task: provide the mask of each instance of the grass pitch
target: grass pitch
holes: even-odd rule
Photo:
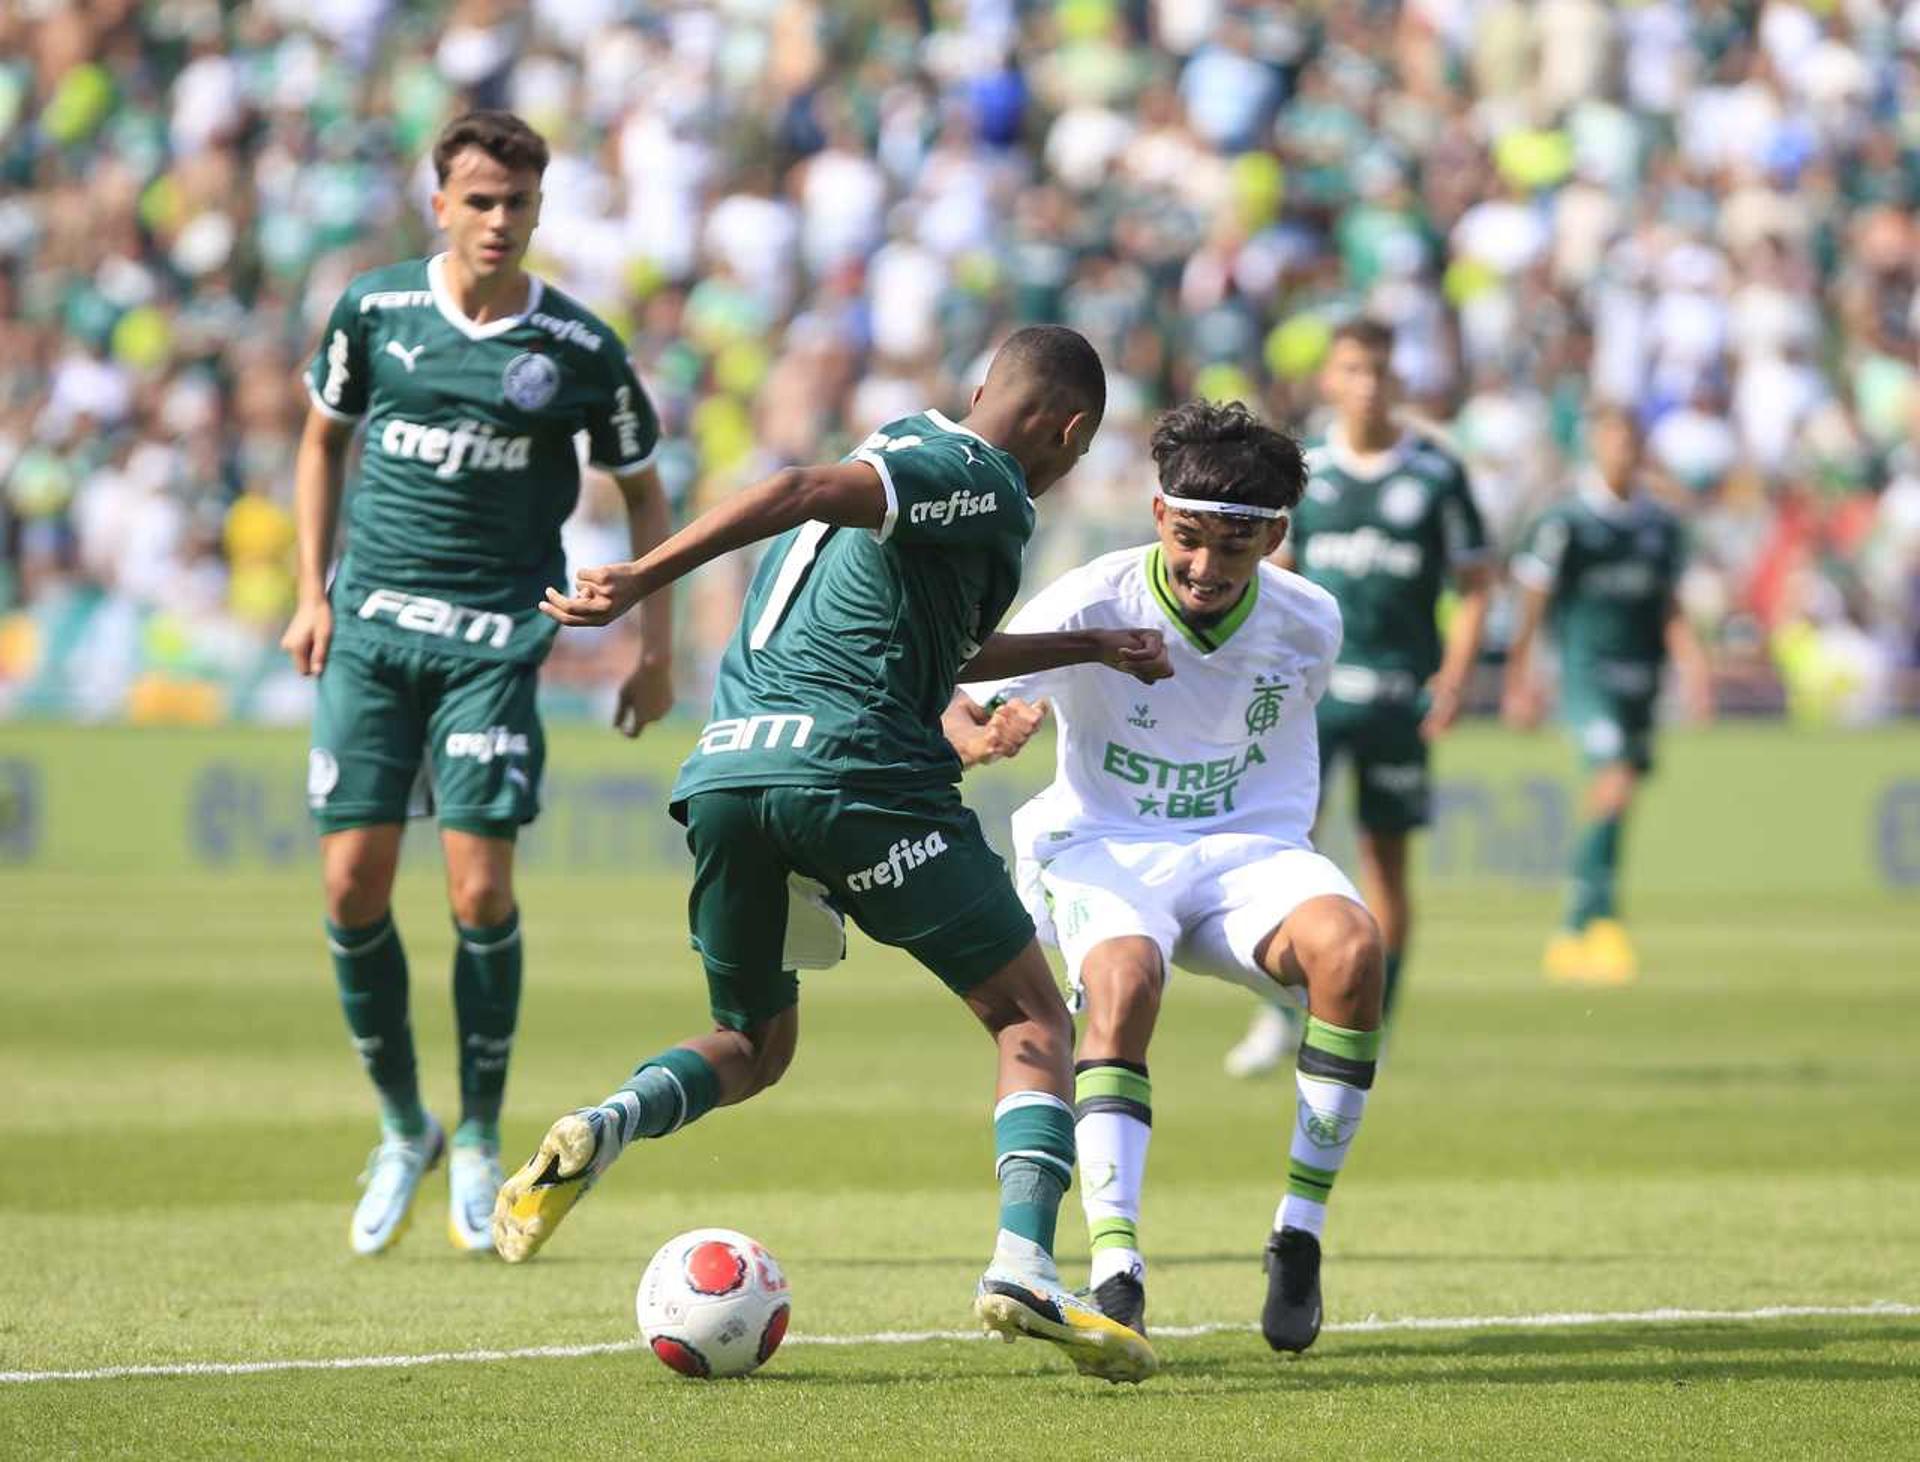
[[[47,806],[56,857],[0,874],[0,1147],[8,1158],[0,1273],[0,1371],[347,1358],[626,1341],[639,1269],[661,1239],[701,1223],[745,1228],[778,1253],[795,1285],[795,1339],[963,1329],[993,1224],[989,1045],[931,977],[859,940],[849,966],[805,980],[800,1059],[773,1094],[631,1154],[540,1259],[517,1270],[455,1254],[444,1238],[444,1176],[430,1178],[412,1234],[385,1259],[354,1261],[344,1232],[374,1120],[330,990],[312,869],[214,874],[158,859],[138,872],[89,858],[84,830],[125,812],[82,797]],[[1920,938],[1912,899],[1869,887],[1669,889],[1629,882],[1647,977],[1626,992],[1549,989],[1535,973],[1552,892],[1432,882],[1401,1022],[1332,1210],[1325,1277],[1329,1321],[1919,1303]],[[950,1340],[789,1346],[755,1379],[703,1385],[679,1380],[641,1352],[368,1369],[0,1383],[0,1453],[31,1454],[677,1455],[1273,1456],[1910,1454],[1920,1430],[1920,1317],[1893,1314],[1405,1332],[1332,1328],[1303,1360],[1280,1361],[1247,1329],[1165,1338],[1162,1376],[1135,1391],[1079,1380],[1045,1347]],[[1251,1325],[1262,1293],[1257,1258],[1280,1186],[1292,1083],[1232,1083],[1218,1065],[1249,1009],[1237,991],[1177,977],[1155,1047],[1156,1125],[1143,1225],[1156,1326]],[[510,1158],[522,1157],[551,1115],[616,1086],[636,1060],[701,1024],[704,989],[684,944],[681,877],[546,870],[524,880],[530,970],[506,1128]],[[431,862],[410,865],[396,907],[412,961],[416,1031],[429,1101],[445,1114],[455,1092],[447,978],[452,936]],[[186,740],[14,730],[0,747],[51,761],[145,758],[161,782]],[[1723,768],[1755,761],[1751,748],[1709,738],[1677,747],[1675,783],[1737,801]],[[1061,1224],[1069,1274],[1085,1255],[1075,1194]],[[297,767],[297,737],[267,747]]]

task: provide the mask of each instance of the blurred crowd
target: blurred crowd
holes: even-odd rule
[[[1645,425],[1657,488],[1689,516],[1696,553],[1684,600],[1712,646],[1725,705],[1852,722],[1912,708],[1920,647],[1920,0],[1379,0],[1243,4],[1225,0],[728,0],[454,0],[6,0],[0,32],[0,713],[299,719],[307,696],[273,648],[291,603],[292,457],[306,402],[297,373],[337,292],[360,269],[429,250],[427,145],[444,120],[470,105],[511,106],[554,144],[533,264],[624,334],[665,420],[662,472],[685,513],[780,465],[839,454],[879,422],[930,403],[959,407],[997,338],[1024,321],[1064,320],[1092,337],[1112,372],[1108,420],[1029,561],[1032,575],[1144,535],[1154,411],[1189,395],[1243,399],[1298,427],[1312,424],[1312,379],[1335,323],[1362,310],[1396,327],[1395,363],[1412,407],[1453,436],[1494,533],[1505,542],[1578,476],[1591,403],[1627,403]],[[719,565],[694,587],[684,621],[690,691],[734,620],[741,568]],[[589,703],[630,651],[611,635],[564,641],[549,677],[556,704]],[[607,484],[591,484],[567,534],[577,564],[624,556],[624,515]]]

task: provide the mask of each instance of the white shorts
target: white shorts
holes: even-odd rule
[[[1181,841],[1094,840],[1060,851],[1043,865],[1023,858],[1017,876],[1018,889],[1044,940],[1061,951],[1077,999],[1081,993],[1081,966],[1087,954],[1102,941],[1131,936],[1149,938],[1159,947],[1163,964],[1233,982],[1267,996],[1281,988],[1259,966],[1254,956],[1259,943],[1305,901],[1330,894],[1362,902],[1352,883],[1332,861],[1312,850],[1255,835],[1217,834]]]

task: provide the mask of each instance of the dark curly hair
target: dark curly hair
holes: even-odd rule
[[[1151,452],[1157,467],[1161,490],[1169,496],[1290,510],[1301,500],[1308,476],[1301,448],[1293,437],[1262,422],[1242,404],[1192,400],[1161,415],[1151,436]]]

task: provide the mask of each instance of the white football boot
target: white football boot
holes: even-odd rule
[[[494,1205],[503,1177],[497,1145],[482,1143],[457,1143],[452,1148],[449,1167],[449,1206],[448,1235],[454,1247],[464,1252],[492,1254],[494,1250],[491,1228]]]
[[[364,1256],[378,1255],[393,1246],[406,1232],[421,1179],[441,1161],[447,1144],[441,1123],[428,1114],[426,1130],[416,1138],[389,1133],[371,1155],[360,1180],[366,1190],[355,1208],[350,1225],[350,1244],[355,1253]]]

